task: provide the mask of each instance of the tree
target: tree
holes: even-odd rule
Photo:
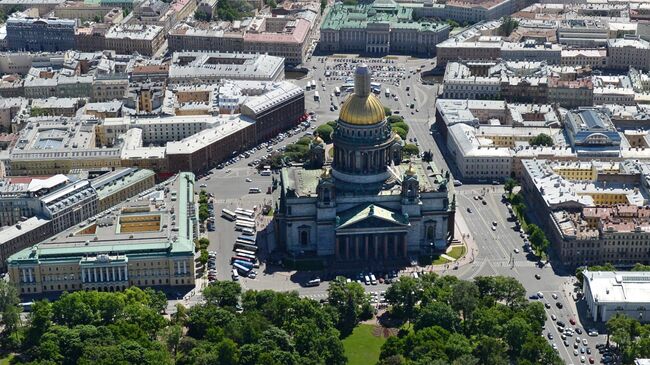
[[[165,295],[162,291],[155,290],[151,288],[146,288],[144,291],[148,298],[147,304],[149,308],[159,313],[163,312],[167,306],[167,299]]]
[[[332,142],[332,138],[333,128],[328,124],[323,124],[317,128],[315,132],[321,137],[326,144],[328,144]]]
[[[194,14],[194,19],[200,21],[206,21],[206,22],[211,20],[211,15],[201,10],[196,10]]]
[[[478,340],[478,344],[473,354],[478,358],[480,364],[491,365],[507,365],[508,363],[505,344],[499,339],[489,336],[481,335]]]
[[[241,291],[241,287],[238,282],[228,281],[221,281],[217,282],[214,282],[204,289],[203,293],[206,303],[217,306],[234,308],[239,302]]]
[[[415,156],[419,155],[419,147],[414,144],[410,144],[406,143],[402,149],[403,154],[408,157],[409,156],[415,155]]]
[[[502,23],[499,28],[499,34],[506,37],[510,35],[518,26],[519,25],[518,21],[517,21],[513,19],[509,16],[506,16],[502,18]]]
[[[457,312],[448,304],[436,301],[430,303],[419,311],[419,313],[414,323],[414,328],[416,331],[427,327],[431,327],[437,325],[449,331],[456,331],[460,329],[460,319]]]
[[[277,6],[277,4],[275,0],[267,0],[266,3],[271,9],[276,8]]]
[[[517,181],[511,178],[508,178],[505,182],[504,187],[505,191],[509,194],[507,195],[511,195],[514,189],[518,184]]]
[[[327,0],[321,0],[320,3],[320,14],[322,15],[327,5]]]
[[[514,317],[504,326],[504,338],[510,348],[511,353],[518,357],[526,340],[526,335],[531,332],[531,328],[529,324],[523,319],[518,317]]]
[[[392,110],[388,107],[384,106],[384,112],[386,117],[387,115],[387,117],[392,115]]]
[[[349,335],[357,324],[365,307],[369,306],[369,301],[364,289],[359,283],[355,282],[347,283],[345,277],[337,277],[330,285],[328,289],[328,303],[335,309],[338,314],[338,322],[337,327],[343,337]]]
[[[553,146],[554,144],[552,137],[544,133],[540,133],[540,134],[530,140],[529,143],[532,146]]]
[[[390,115],[386,118],[390,125],[391,124],[399,123],[404,122],[404,120],[402,116],[398,115]]]
[[[410,320],[414,318],[415,310],[414,312],[415,306],[419,299],[420,291],[419,282],[414,278],[407,276],[402,276],[387,289],[385,296],[387,302],[392,305],[392,313],[399,318]]]
[[[479,291],[477,287],[474,283],[466,281],[459,281],[454,287],[450,299],[450,303],[453,308],[458,311],[461,311],[463,319],[468,319],[478,304]]]
[[[209,259],[209,254],[207,250],[201,248],[199,258],[198,260],[201,265],[201,266],[205,266],[207,263]]]
[[[402,140],[406,140],[407,136],[407,132],[403,129],[398,127],[392,127],[392,131],[398,134],[402,139]]]
[[[18,327],[20,323],[20,315],[19,317],[20,310],[18,306],[20,302],[16,287],[10,283],[0,278],[0,324],[4,325],[4,330],[8,333],[14,332]]]

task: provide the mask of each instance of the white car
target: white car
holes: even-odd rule
[[[553,300],[554,299],[558,299],[558,295],[556,293],[552,293]]]
[[[519,253],[521,251],[517,248],[515,248],[514,251],[515,253]]]
[[[200,184],[201,189],[202,188],[206,188],[208,186],[205,184]]]
[[[551,319],[554,321],[556,321],[557,317],[555,314],[551,314]]]
[[[252,179],[250,178],[246,178],[246,182],[252,182]]]
[[[537,296],[540,298],[544,298],[544,296],[542,292],[537,292]]]

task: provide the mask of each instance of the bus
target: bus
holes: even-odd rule
[[[247,228],[243,228],[241,231],[243,235],[254,236],[256,232],[255,231],[254,229]]]
[[[390,94],[390,89],[388,88],[386,88],[385,92],[385,96],[388,97],[390,97],[391,93]]]
[[[233,267],[234,267],[241,273],[246,276],[252,271],[252,268],[247,268],[247,267],[237,263],[233,263]]]
[[[247,241],[253,243],[253,245],[256,241],[256,238],[254,237],[246,236],[242,235],[237,238],[239,240]]]
[[[250,251],[248,251],[239,249],[235,251],[247,251],[245,252],[237,252],[234,254],[238,257],[241,257],[245,258],[254,263],[257,262],[257,259],[255,254],[245,253]]]
[[[250,255],[254,257],[255,257],[255,253],[256,252],[252,251],[246,249],[237,248],[236,247],[234,251],[236,255]]]
[[[235,229],[238,231],[240,231],[244,229],[245,228],[251,229],[255,229],[255,223],[244,222],[238,221],[236,224]]]
[[[237,264],[241,265],[250,269],[251,269],[255,266],[253,264],[247,261],[240,260],[236,260],[231,264]]]
[[[255,220],[252,218],[245,217],[243,216],[239,216],[238,214],[236,221],[239,222],[255,223]]]
[[[340,96],[341,92],[340,88],[338,87],[336,87],[334,91],[334,93],[336,96]]]
[[[256,260],[254,259],[250,259],[250,258],[238,255],[231,257],[231,264],[234,262],[238,260],[247,262],[252,263],[254,264]]]
[[[241,248],[251,251],[256,252],[258,248],[257,246],[239,242],[236,242],[234,246],[236,250],[237,249],[243,249]]]
[[[320,97],[318,91],[315,91],[314,94],[314,101],[319,101],[320,99]]]
[[[233,221],[237,219],[237,214],[227,209],[222,209],[222,217],[223,217],[231,221]]]
[[[256,243],[248,241],[241,240],[237,239],[235,242],[237,243],[249,245],[254,246],[256,246]]]
[[[255,214],[256,213],[252,210],[238,208],[234,211],[237,215],[238,216],[244,216],[249,218],[253,218]]]

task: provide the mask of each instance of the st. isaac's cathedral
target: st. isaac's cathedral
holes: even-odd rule
[[[392,261],[407,260],[445,248],[453,237],[455,202],[448,174],[440,173],[434,164],[415,160],[408,162],[402,162],[402,139],[392,131],[381,102],[370,90],[371,75],[367,65],[359,65],[355,72],[354,91],[343,104],[333,134],[333,158],[327,159],[326,147],[322,139],[316,135],[310,146],[310,163],[300,167],[285,167],[281,173],[281,195],[276,213],[277,245],[294,257],[322,257],[340,261]]]

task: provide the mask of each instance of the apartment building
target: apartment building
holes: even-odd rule
[[[75,48],[75,37],[76,21],[72,19],[62,19],[50,18],[46,19],[26,17],[18,17],[14,16],[9,18],[6,23],[7,29],[7,45],[10,50],[21,51],[31,51],[40,52],[47,51],[52,52],[69,50]]]
[[[165,34],[163,26],[154,25],[130,24],[132,25],[118,25],[111,28],[105,35],[106,48],[122,54],[131,54],[135,52],[147,56],[153,56],[159,49],[165,41]]]
[[[194,175],[190,173],[181,173],[162,186],[163,190],[152,191],[145,199],[125,203],[113,212],[106,212],[96,219],[87,221],[81,226],[76,226],[58,235],[55,241],[47,240],[12,255],[8,261],[10,277],[22,295],[43,295],[78,290],[92,290],[109,291],[122,290],[132,286],[153,287],[194,287],[194,240],[197,236],[197,218],[192,207],[195,203],[194,186]]]
[[[627,70],[631,67],[646,71],[650,70],[650,44],[647,40],[633,38],[611,39],[607,42],[608,49],[608,64],[609,68]]]

